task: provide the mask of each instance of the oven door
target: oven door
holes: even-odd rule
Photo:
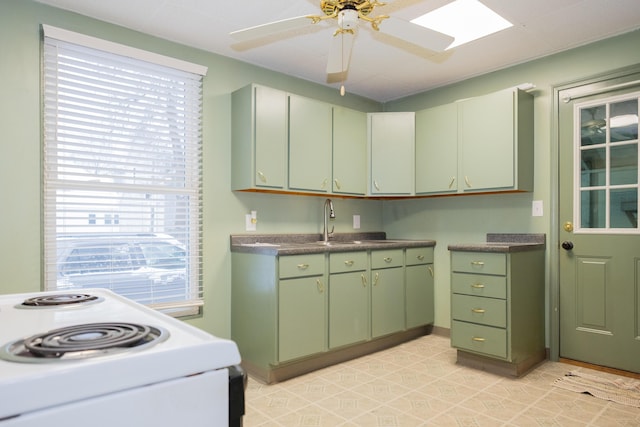
[[[65,404],[20,415],[0,421],[0,427],[40,427],[44,425],[50,425],[70,427],[106,427],[136,425],[170,425],[196,427],[225,426],[229,423],[228,388],[228,369],[222,369],[181,378]]]

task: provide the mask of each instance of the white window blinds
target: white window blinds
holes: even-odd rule
[[[44,234],[45,286],[47,290],[78,290],[88,288],[107,288],[144,304],[171,310],[199,306],[202,300],[201,251],[202,205],[202,148],[201,135],[202,75],[197,73],[69,42],[68,37],[52,38],[48,33],[60,34],[45,27],[43,56],[44,84]]]

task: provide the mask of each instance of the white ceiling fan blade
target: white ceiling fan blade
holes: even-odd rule
[[[239,41],[247,41],[266,37],[276,33],[305,27],[312,23],[312,20],[306,16],[299,16],[256,26],[236,31],[230,33],[230,36]]]
[[[425,48],[435,51],[442,51],[450,45],[455,39],[450,36],[412,23],[401,19],[391,17],[380,22],[379,27],[380,31],[384,33],[416,45]]]
[[[327,66],[327,74],[341,73],[346,71],[348,69],[355,36],[352,32],[343,32],[345,33],[338,34],[334,36],[330,48]]]

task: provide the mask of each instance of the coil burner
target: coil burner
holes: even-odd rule
[[[79,293],[70,293],[66,294],[42,295],[26,299],[21,304],[17,305],[17,308],[40,308],[68,306],[73,306],[94,303],[102,301],[102,298],[94,295]]]
[[[162,328],[130,323],[90,323],[60,328],[36,335],[7,344],[0,349],[0,359],[26,363],[43,363],[60,361],[75,360],[146,349],[168,338],[169,332]]]

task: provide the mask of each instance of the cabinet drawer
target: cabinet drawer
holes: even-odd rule
[[[424,248],[406,248],[406,266],[412,265],[429,264],[433,263],[433,247],[428,247]]]
[[[452,323],[451,334],[451,342],[453,347],[464,350],[468,350],[498,357],[507,358],[507,337],[505,329],[468,323],[454,320]]]
[[[506,300],[455,294],[452,297],[452,315],[453,319],[471,322],[486,325],[500,327],[506,327]]]
[[[507,293],[506,276],[494,276],[477,274],[459,273],[452,273],[451,282],[452,293],[480,296],[485,297],[506,299]]]
[[[329,253],[329,263],[330,273],[340,273],[352,271],[363,271],[367,269],[367,253],[363,251],[364,252],[355,252],[333,253]]]
[[[506,275],[506,254],[500,253],[476,252],[452,252],[451,263],[451,267],[452,271],[486,274],[501,275]]]
[[[324,254],[313,254],[309,255],[301,255],[283,256],[279,258],[279,278],[298,277],[324,274],[325,261],[324,260]]]
[[[393,249],[389,250],[375,250],[371,252],[371,268],[374,269],[397,267],[403,266],[403,249]]]

